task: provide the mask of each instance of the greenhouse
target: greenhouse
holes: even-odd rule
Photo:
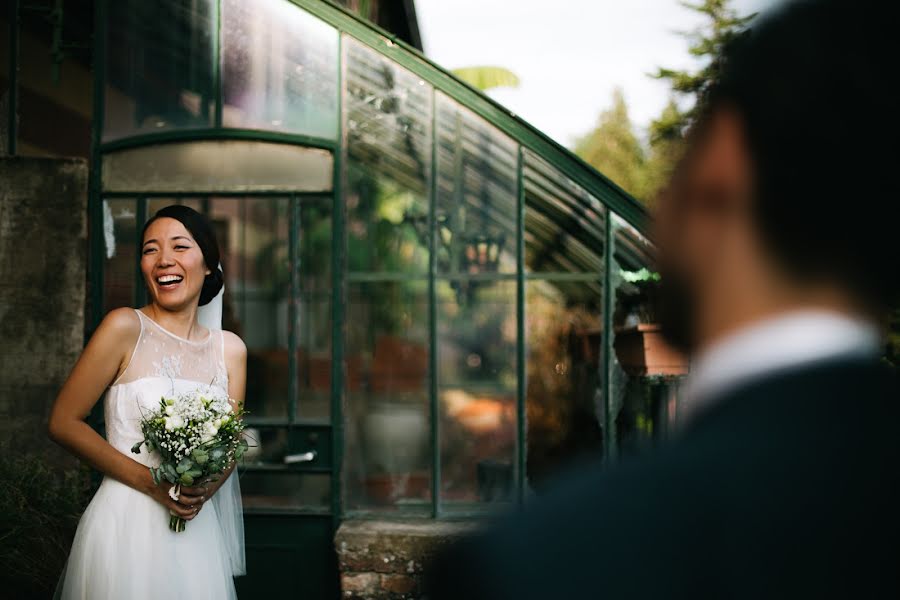
[[[91,203],[91,317],[95,325],[112,307],[144,305],[147,296],[136,263],[142,223],[163,205],[183,202],[206,214],[217,227],[225,276],[224,327],[238,334],[248,346],[247,409],[256,444],[240,469],[244,501],[249,575],[236,581],[243,598],[289,587],[300,597],[331,586],[335,568],[328,552],[338,526],[349,519],[466,519],[525,502],[570,460],[588,452],[601,452],[607,460],[665,428],[674,402],[668,377],[644,378],[636,388],[616,359],[614,334],[627,317],[615,306],[631,275],[652,266],[644,209],[612,182],[538,131],[399,40],[339,7],[319,0],[170,0],[98,2],[93,105]],[[624,420],[620,408],[630,393],[651,406],[638,419]]]

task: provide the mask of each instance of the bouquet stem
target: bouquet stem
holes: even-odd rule
[[[170,515],[169,529],[174,532],[182,532],[185,530],[186,522],[183,518],[174,515]]]

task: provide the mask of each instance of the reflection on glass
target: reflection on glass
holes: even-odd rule
[[[247,140],[200,140],[188,142],[176,142],[131,148],[105,154],[103,158],[103,187],[105,191],[182,193],[187,192],[241,192],[274,191],[317,192],[331,190],[333,183],[332,169],[333,159],[330,151],[287,144]]]
[[[120,307],[133,307],[135,282],[142,279],[137,251],[136,236],[140,234],[136,229],[136,201],[132,199],[103,199],[103,232],[105,257],[103,274],[104,300],[103,308],[105,312]]]
[[[601,272],[603,267],[603,252],[602,241],[605,237],[605,208],[600,201],[563,175],[554,167],[530,152],[525,151],[524,179],[526,198],[525,227],[525,266],[527,272]]]
[[[235,332],[244,342],[248,348],[247,367],[246,405],[252,417],[288,417],[288,305],[290,297],[290,265],[288,252],[289,200],[285,198],[214,198],[210,199],[210,217],[214,224],[220,245],[226,292],[223,297],[223,328]]]
[[[332,233],[331,198],[301,200],[299,208],[299,221],[295,229],[297,238],[297,262],[296,269],[299,274],[299,295],[296,305],[297,381],[298,403],[297,414],[303,419],[324,420],[330,418],[332,310],[331,253]]]
[[[527,381],[527,473],[529,486],[538,492],[543,491],[553,477],[575,461],[602,452],[601,408],[598,403],[602,330],[602,285],[598,282],[552,281],[531,280],[526,283]]]
[[[221,34],[222,38],[223,122],[224,126],[284,131],[334,139],[337,133],[338,31],[285,0],[223,0]]]
[[[513,141],[483,120],[439,92],[437,96],[438,176],[438,193],[434,220],[438,272],[454,275],[464,274],[511,273],[516,272],[517,182],[517,146]]]
[[[346,58],[345,123],[348,159],[346,190],[348,249],[348,271],[353,272],[428,272],[428,199],[431,175],[431,120],[432,88],[417,77],[346,35],[344,41]]]
[[[438,322],[438,370],[441,476],[440,490],[444,507],[449,511],[473,503],[509,502],[515,498],[516,401],[517,380],[516,287],[513,281],[488,281],[454,281],[437,281]]]
[[[613,215],[613,230],[615,239],[611,277],[614,287],[614,352],[612,356],[612,390],[611,397],[615,420],[614,448],[619,454],[628,455],[645,451],[665,436],[677,417],[678,391],[683,377],[687,372],[687,361],[662,340],[654,308],[657,283],[648,277],[654,270],[653,247],[643,235],[617,215]]]
[[[212,126],[214,119],[216,94],[214,89],[213,66],[215,0],[162,0],[151,2],[136,0],[119,0],[109,3],[105,105],[103,142],[139,133]]]
[[[346,419],[344,468],[346,503],[349,509],[380,509],[402,507],[412,510],[430,510],[430,450],[428,395],[428,368],[429,362],[427,281],[413,281],[358,283],[348,284],[347,333],[345,348],[345,389],[348,400]]]
[[[311,473],[302,473],[287,471],[270,471],[245,469],[239,468],[243,507],[248,509],[263,508],[301,509],[327,510],[330,505],[331,479],[329,474]]]

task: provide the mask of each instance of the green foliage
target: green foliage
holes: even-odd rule
[[[484,91],[498,87],[510,87],[515,88],[519,86],[520,81],[517,75],[511,71],[505,68],[497,66],[471,66],[454,69],[451,72],[459,78],[470,85],[480,90]]]
[[[621,270],[620,275],[624,281],[631,283],[635,283],[647,281],[660,281],[661,277],[659,273],[655,272],[652,272],[646,268],[642,268],[637,271],[629,271]]]
[[[23,454],[21,450],[3,443],[0,452],[5,457],[0,463],[0,563],[4,567],[1,583],[3,597],[26,599],[33,598],[50,598],[65,563],[78,522],[91,494],[90,468],[83,464],[62,473],[50,467],[44,456]]]
[[[650,126],[654,135],[673,135],[676,131],[681,134],[695,117],[711,84],[718,79],[722,69],[722,54],[727,45],[744,31],[748,23],[754,18],[755,14],[740,16],[729,5],[731,0],[704,0],[698,3],[680,2],[683,6],[702,15],[705,19],[705,23],[693,31],[681,33],[689,42],[689,54],[703,61],[702,67],[694,71],[659,68],[653,77],[669,81],[674,95],[686,96],[695,101],[689,110],[673,113],[664,111],[663,115]]]
[[[634,126],[628,114],[628,109],[621,89],[617,88],[613,91],[612,106],[601,113],[596,126],[591,132],[577,140],[574,150],[576,154],[603,173],[617,184],[635,197],[643,199],[647,191],[647,162],[644,150],[634,131]]]
[[[683,151],[684,132],[695,117],[711,84],[718,77],[722,67],[721,55],[724,47],[744,30],[747,24],[755,15],[739,16],[729,5],[729,0],[705,0],[696,4],[682,2],[684,6],[705,16],[705,23],[694,31],[682,33],[689,41],[689,53],[702,61],[702,66],[695,71],[660,68],[650,76],[670,82],[672,97],[658,118],[649,124],[649,145],[645,148],[640,142],[629,119],[625,102],[620,90],[614,91],[612,107],[602,113],[595,129],[577,141],[575,148],[576,153],[646,205],[652,206],[660,190],[664,187]],[[678,99],[685,99],[692,102],[689,109],[683,111],[679,106]]]

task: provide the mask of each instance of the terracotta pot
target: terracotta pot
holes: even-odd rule
[[[634,327],[617,330],[614,345],[616,355],[621,366],[630,375],[644,376],[649,375],[685,375],[688,371],[688,362],[686,357],[666,343],[662,336],[659,325],[653,324],[640,324]]]

